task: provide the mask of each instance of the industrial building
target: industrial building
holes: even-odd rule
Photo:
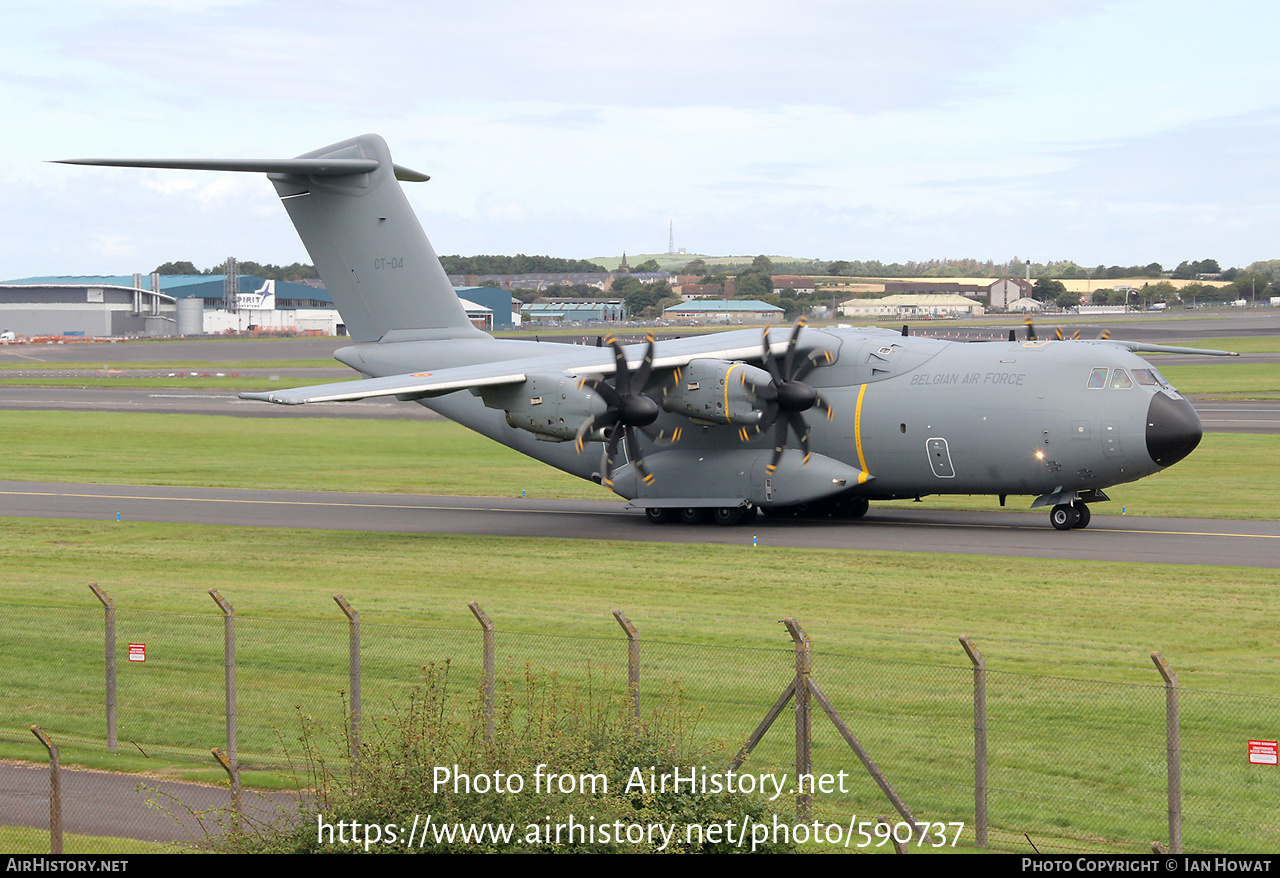
[[[747,323],[764,323],[781,321],[784,315],[783,308],[757,300],[698,299],[667,307],[663,312],[663,318],[670,321],[732,324]]]
[[[9,331],[20,337],[72,336],[97,337],[149,337],[256,332],[345,335],[345,326],[327,291],[320,285],[279,281],[248,275],[136,275],[128,276],[36,277],[0,282],[0,331]],[[512,326],[511,294],[489,288],[468,288],[458,291],[473,322],[483,330]]]

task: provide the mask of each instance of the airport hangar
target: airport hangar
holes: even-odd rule
[[[138,275],[128,276],[62,276],[34,277],[0,282],[0,331],[10,331],[21,337],[157,337],[261,331],[345,335],[345,326],[324,286],[270,280],[252,275]],[[512,326],[510,293],[486,287],[456,288],[473,323],[485,330]]]

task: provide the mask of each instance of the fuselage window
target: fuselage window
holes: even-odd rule
[[[1088,381],[1087,387],[1091,389],[1104,389],[1107,385],[1107,378],[1108,370],[1104,368],[1096,368],[1091,371]]]
[[[1133,369],[1133,375],[1138,384],[1148,386],[1158,386],[1158,382],[1153,374],[1152,370],[1144,369]]]
[[[1111,389],[1127,389],[1132,388],[1133,384],[1132,380],[1124,369],[1116,369],[1112,372],[1111,383]]]

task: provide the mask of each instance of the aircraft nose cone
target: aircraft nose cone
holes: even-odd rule
[[[1147,418],[1146,441],[1149,455],[1156,464],[1166,468],[1183,459],[1196,448],[1202,436],[1202,430],[1199,417],[1192,405],[1186,399],[1176,399],[1161,391],[1152,397]]]

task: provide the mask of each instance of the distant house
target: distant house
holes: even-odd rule
[[[1011,303],[1020,298],[1030,298],[1032,291],[1032,284],[1024,279],[1012,278],[1002,278],[989,285],[988,290],[987,302],[989,308],[997,310],[1008,310]]]

